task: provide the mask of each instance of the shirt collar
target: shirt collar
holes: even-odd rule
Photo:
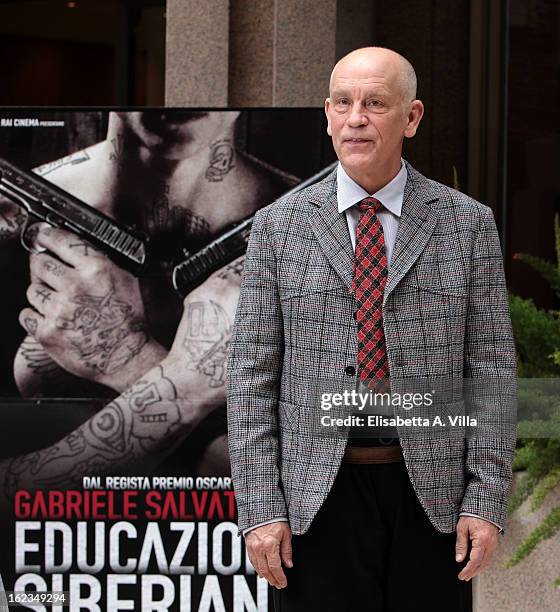
[[[404,195],[404,191],[407,179],[407,172],[406,167],[401,157],[401,168],[395,177],[388,183],[379,190],[373,194],[369,194],[348,175],[339,161],[337,168],[337,192],[338,210],[340,214],[366,197],[374,197],[380,200],[384,207],[400,218]]]

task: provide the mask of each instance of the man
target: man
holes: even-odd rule
[[[506,517],[515,436],[456,438],[400,434],[400,444],[385,446],[339,436],[317,434],[312,425],[320,408],[311,389],[323,380],[336,389],[390,379],[515,378],[515,355],[499,241],[491,209],[460,193],[426,178],[401,159],[403,139],[414,137],[425,109],[416,97],[416,77],[410,62],[393,51],[375,47],[356,50],[339,61],[332,72],[325,110],[339,166],[327,179],[292,197],[282,199],[257,212],[246,256],[227,369],[229,448],[241,530],[256,571],[272,584],[278,611],[428,610],[445,612],[471,610],[471,579],[489,565]]]
[[[124,473],[142,468],[153,469],[210,414],[225,403],[225,358],[239,286],[242,257],[222,269],[182,300],[169,282],[173,259],[184,245],[193,250],[232,223],[246,217],[265,201],[271,201],[293,184],[294,179],[233,148],[234,127],[239,112],[151,111],[110,114],[106,140],[37,169],[45,178],[107,214],[137,227],[148,234],[160,269],[139,280],[73,234],[44,226],[38,232],[35,241],[47,251],[30,257],[31,283],[27,291],[29,306],[20,313],[19,321],[27,333],[15,357],[14,375],[23,397],[108,397],[107,406],[73,432],[48,448],[0,462],[0,489],[9,495],[19,488],[75,485],[84,474]],[[192,457],[194,471],[199,474],[229,474],[225,423],[210,429],[205,447]],[[18,239],[24,217],[14,204],[0,199],[0,240]],[[154,410],[161,414],[159,420],[149,417]]]

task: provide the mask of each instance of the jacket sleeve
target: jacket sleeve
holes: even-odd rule
[[[503,527],[506,519],[512,479],[512,463],[516,440],[515,409],[516,359],[503,262],[498,233],[491,209],[484,206],[473,250],[464,353],[464,376],[470,389],[468,411],[478,419],[477,431],[466,439],[466,489],[459,513],[474,514]]]
[[[256,212],[251,230],[241,282],[241,289],[232,333],[227,366],[227,395],[228,437],[232,475],[238,510],[239,533],[254,525],[287,516],[287,509],[280,481],[277,406],[284,348],[283,322],[276,275],[276,259],[266,225],[267,208]]]

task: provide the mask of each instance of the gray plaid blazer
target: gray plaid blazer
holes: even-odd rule
[[[293,534],[304,534],[329,492],[339,468],[346,443],[344,436],[317,436],[310,429],[308,415],[319,410],[315,395],[310,391],[313,381],[328,379],[343,389],[352,382],[350,365],[356,365],[357,346],[354,296],[349,292],[354,256],[345,216],[337,211],[336,170],[322,181],[294,195],[282,198],[256,212],[247,251],[227,365],[227,394],[229,447],[240,531],[278,516],[288,518]],[[515,377],[516,361],[499,238],[491,209],[457,191],[424,177],[406,162],[408,174],[398,232],[383,299],[383,322],[391,377]],[[441,532],[453,532],[460,512],[472,513],[503,526],[509,498],[515,435],[490,438],[408,438],[401,433],[401,444],[409,476],[418,498],[432,524]]]

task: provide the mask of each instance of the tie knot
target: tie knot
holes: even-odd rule
[[[381,205],[380,201],[373,197],[366,197],[357,204],[362,214],[368,210],[372,209],[375,214]]]

